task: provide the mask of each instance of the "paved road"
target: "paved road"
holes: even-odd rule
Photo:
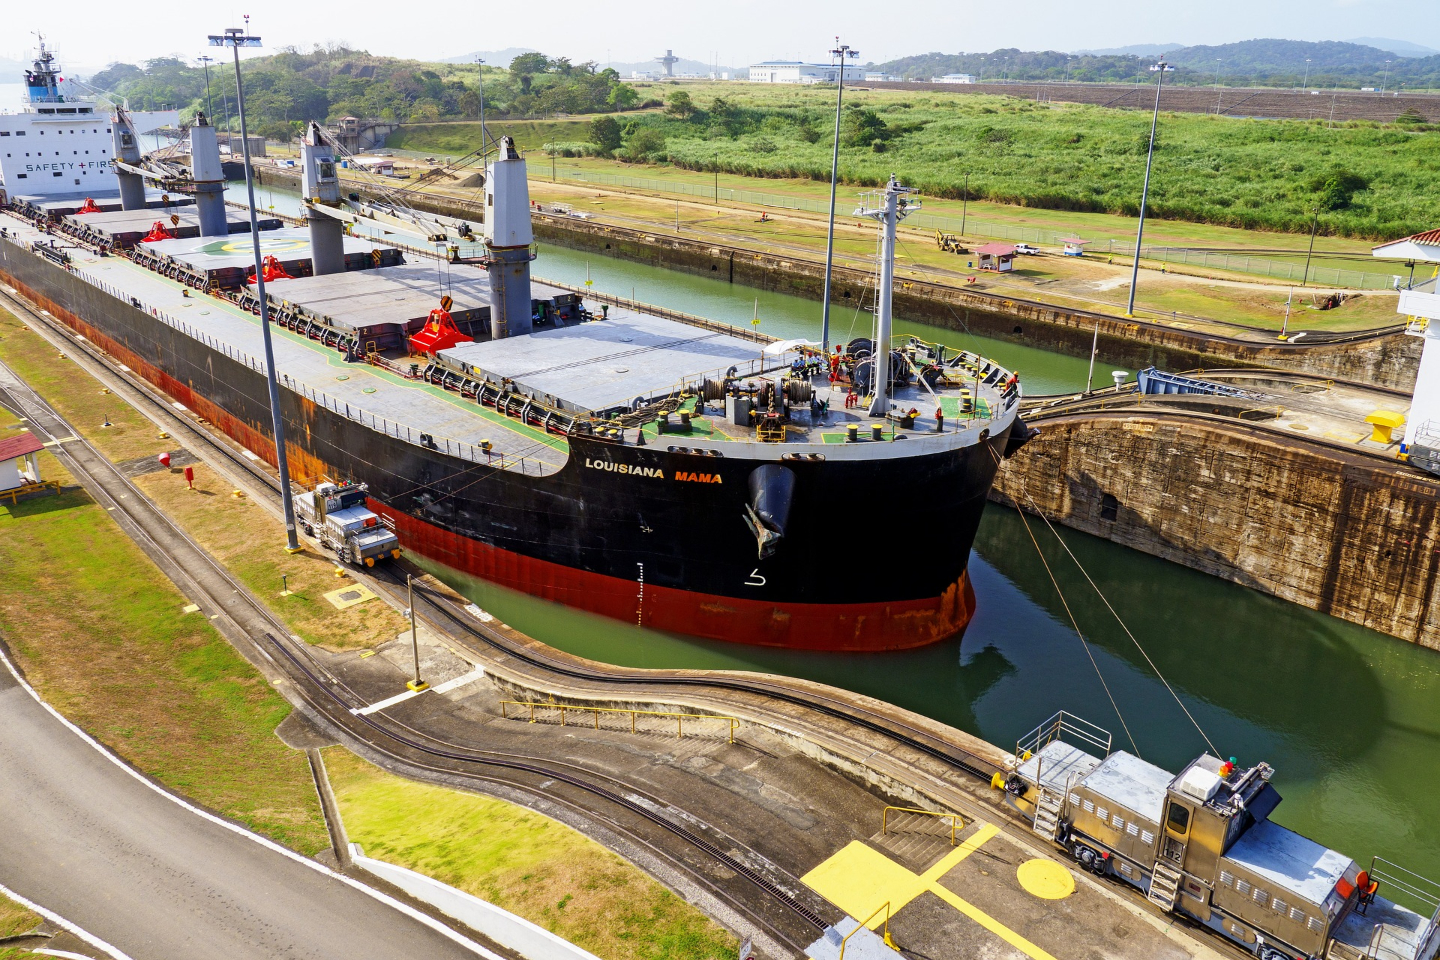
[[[477,955],[444,935],[350,885],[187,810],[102,755],[38,704],[5,667],[0,668],[0,883],[70,920],[137,960],[225,960],[291,958],[473,958]]]

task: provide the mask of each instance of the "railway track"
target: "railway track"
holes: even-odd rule
[[[467,748],[350,712],[367,703],[318,662],[244,586],[150,503],[141,492],[52,409],[4,368],[0,366],[0,402],[27,419],[29,426],[65,455],[67,467],[191,601],[218,614],[246,657],[270,674],[286,677],[288,690],[326,726],[404,769],[482,784],[499,784],[565,807],[653,854],[783,947],[799,952],[830,922],[783,887],[787,874],[778,881],[750,864],[768,861],[731,837],[709,838],[681,821],[707,825],[705,819],[677,810],[677,820],[657,812],[674,806],[624,785],[605,784],[596,775],[541,760]],[[733,875],[760,895],[747,897],[713,876],[712,864]],[[67,348],[96,354],[85,341],[71,341]],[[216,444],[233,464],[245,462],[223,444]],[[654,837],[656,828],[677,844],[666,844]],[[563,784],[573,795],[557,795],[552,785]],[[738,856],[721,848],[723,843],[739,852]],[[687,857],[679,845],[700,855]]]

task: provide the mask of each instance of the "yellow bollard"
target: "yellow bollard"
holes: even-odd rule
[[[232,492],[232,497],[236,499],[243,499],[245,495],[240,489],[234,489]]]
[[[341,578],[345,577],[347,573],[343,567],[336,566],[334,569],[334,574],[336,578]]]

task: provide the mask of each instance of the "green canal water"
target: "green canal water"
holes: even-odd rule
[[[1363,862],[1377,854],[1440,879],[1440,655],[1212,577],[1074,531],[1059,532],[1223,756],[1272,763],[1283,802],[1273,819]],[[1172,770],[1206,749],[1206,743],[1041,520],[1028,519],[1134,740],[1126,734],[1017,512],[991,505],[982,523],[969,566],[980,606],[964,637],[918,650],[883,654],[818,654],[721,644],[662,634],[567,609],[448,572],[444,575],[484,608],[518,629],[576,655],[629,666],[754,670],[809,678],[895,703],[1005,746],[1061,708],[1113,730],[1116,744]],[[546,245],[534,266],[536,276],[579,285],[590,278],[594,289],[742,325],[758,312],[763,332],[818,339],[819,309],[811,301]],[[1042,394],[1083,388],[1088,369],[1084,360],[900,320],[896,330],[978,351],[1020,371],[1028,394]],[[864,564],[921,562],[887,541],[877,559],[850,534],[816,562],[837,563],[837,575],[863,570]],[[869,319],[836,307],[831,326],[835,336],[866,335]],[[1096,364],[1096,384],[1108,383],[1112,365]]]

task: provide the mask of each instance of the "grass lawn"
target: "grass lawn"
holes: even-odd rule
[[[286,621],[296,635],[336,650],[368,646],[393,638],[406,628],[406,622],[388,605],[375,600],[339,611],[322,596],[346,583],[334,577],[334,560],[312,550],[293,556],[284,553],[284,524],[247,498],[233,499],[230,487],[204,463],[194,465],[197,493],[188,492],[180,467],[143,475],[135,481],[142,491]],[[175,440],[160,440],[154,424],[119,398],[103,392],[101,385],[70,360],[61,360],[51,345],[13,316],[0,310],[0,360],[11,367],[105,455],[115,462],[178,450]],[[291,596],[280,597],[282,574],[287,576]],[[107,416],[112,427],[101,427]]]
[[[8,898],[0,895],[0,939],[25,934],[41,923],[43,918]],[[0,960],[13,960],[23,956],[34,957],[29,949],[10,948],[0,948]]]
[[[41,455],[41,475],[70,485],[64,493],[0,508],[0,629],[33,684],[52,705],[134,765],[180,793],[308,855],[329,843],[304,756],[285,747],[272,733],[291,708],[199,613],[181,613],[188,601],[47,451]],[[14,430],[14,420],[6,414],[0,430]]]
[[[415,783],[387,774],[338,747],[325,751],[325,760],[349,837],[364,848],[366,855],[409,868],[484,899],[544,927],[607,960],[695,960],[734,957],[736,938],[625,860],[565,825],[517,806],[481,796]]]

